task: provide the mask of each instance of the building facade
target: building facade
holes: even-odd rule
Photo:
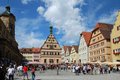
[[[69,46],[63,46],[61,56],[62,54],[62,58],[60,59],[62,59],[62,63],[70,63],[70,58],[71,48],[73,47]]]
[[[113,62],[120,62],[120,12],[118,12],[118,15],[115,22],[114,26],[112,30],[111,37],[111,42],[112,54]]]
[[[22,62],[25,64],[40,64],[40,48],[22,48],[21,47],[20,52],[23,56]]]
[[[96,27],[95,28],[92,32],[92,34],[89,46],[89,58],[90,62],[94,62],[98,61],[103,62],[111,62],[112,61],[111,48],[110,37],[111,31],[113,27],[113,25],[109,24],[101,23],[97,23]]]
[[[59,44],[52,32],[54,31],[52,30],[53,28],[54,27],[50,26],[50,33],[46,40],[42,46],[41,49],[41,54],[40,58],[41,64],[52,64],[50,65],[55,64],[61,64],[61,56],[60,52],[61,54],[61,49]]]
[[[88,60],[89,52],[89,44],[91,37],[91,32],[82,32],[80,35],[80,41],[79,45],[79,49],[78,53],[79,51],[79,55],[81,62],[82,63],[87,63],[89,59]]]
[[[14,15],[10,12],[10,6],[7,6],[5,12],[4,11],[1,15],[0,13],[0,58],[3,59],[7,60],[9,62],[13,61],[11,62],[17,62],[17,64],[20,64],[22,59],[22,55],[20,53],[18,48],[18,44],[15,39],[15,23],[16,19]]]
[[[78,46],[74,45],[73,45],[71,49],[70,58],[70,63],[79,63],[80,61],[79,55],[78,52]]]

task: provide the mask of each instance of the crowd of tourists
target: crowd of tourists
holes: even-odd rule
[[[28,68],[30,68],[26,65],[19,65],[17,66],[15,62],[7,60],[8,59],[0,59],[0,80],[2,77],[2,80],[16,80],[14,79],[16,74],[18,75],[16,76],[20,76],[24,78],[22,79],[25,80],[27,79],[28,80]],[[32,79],[30,80],[35,80],[35,67],[33,66],[31,66],[30,71],[31,71],[31,75]]]
[[[96,64],[83,64],[81,65],[77,64],[73,64],[72,67],[72,69],[71,69],[73,73],[76,73],[74,74],[79,75],[81,73],[85,74],[83,75],[88,74],[94,75],[97,74],[105,74],[109,73],[110,74],[112,72],[116,72],[120,71],[120,66],[113,66],[105,64],[104,65]]]
[[[74,75],[85,74],[83,75],[89,74],[89,75],[104,74],[110,74],[112,72],[120,72],[120,66],[114,66],[103,64],[105,65],[95,64],[64,64],[54,65],[56,64],[46,65],[41,64],[39,65],[16,65],[16,63],[14,62],[8,62],[8,59],[7,61],[5,60],[0,60],[0,77],[4,78],[2,79],[5,80],[14,80],[14,76],[16,75],[21,77],[24,79],[22,80],[26,79],[28,80],[30,75],[31,79],[32,77],[32,80],[35,80],[35,72],[36,70],[40,72],[40,73],[43,72],[44,74],[45,70],[49,69],[53,70],[54,68],[56,71],[57,75],[59,75],[59,71],[62,70],[68,70],[74,73],[76,74]],[[28,71],[31,72],[31,76],[30,74],[28,77]]]

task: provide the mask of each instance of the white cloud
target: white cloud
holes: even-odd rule
[[[45,9],[41,6],[37,8],[38,13],[42,15],[44,13]]]
[[[24,4],[28,4],[28,2],[34,1],[36,0],[22,0],[20,1]]]
[[[109,14],[106,14],[100,17],[98,21],[98,22],[107,23],[113,24],[115,20],[117,15],[117,11],[115,10]]]
[[[33,31],[36,30],[37,30],[41,27],[37,25],[40,25],[41,18],[39,16],[38,18],[32,19],[23,18],[18,20],[16,23],[16,38],[19,45],[19,48],[24,47],[40,47],[41,45],[42,43],[43,45],[44,40],[39,38],[43,35],[41,33]]]
[[[46,8],[45,13],[43,15],[47,21],[48,21],[56,28],[57,28],[59,33],[63,33],[64,34],[61,40],[62,42],[69,43],[76,43],[76,39],[77,41],[79,37],[79,34],[80,32],[85,30],[86,28],[84,23],[84,19],[81,15],[80,10],[82,9],[75,7],[78,5],[82,5],[84,4],[84,0],[42,0],[45,2],[46,6],[45,6]]]

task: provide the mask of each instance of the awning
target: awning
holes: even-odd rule
[[[40,62],[29,62],[26,64],[40,64]]]

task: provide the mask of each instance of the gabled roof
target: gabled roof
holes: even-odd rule
[[[106,40],[110,40],[110,37],[111,31],[100,29],[100,30],[102,34]],[[111,28],[111,30],[112,30],[112,29]]]
[[[95,27],[92,32],[96,31],[97,29],[104,28],[104,29],[109,30],[109,28],[112,29],[113,27],[113,25],[112,24],[102,23],[97,23]]]
[[[66,54],[66,52],[68,48],[69,52],[71,52],[71,48],[73,47],[70,46],[63,46],[63,48]]]
[[[43,45],[42,45],[41,49],[49,49],[50,50],[61,49],[59,44],[57,40],[53,34],[50,34],[47,38]],[[53,48],[53,49],[49,47],[44,46],[47,45],[45,44],[53,46],[55,45],[59,46],[57,48]]]
[[[75,50],[78,54],[78,46],[76,45],[72,45],[72,46]]]
[[[82,37],[82,34],[86,42],[86,43],[88,47],[91,37],[92,33],[90,32],[83,32],[80,34]]]
[[[112,24],[102,23],[97,23],[96,27],[95,28],[92,32],[96,31],[98,28],[100,30],[105,39],[110,40],[110,35],[113,28],[113,25]]]

